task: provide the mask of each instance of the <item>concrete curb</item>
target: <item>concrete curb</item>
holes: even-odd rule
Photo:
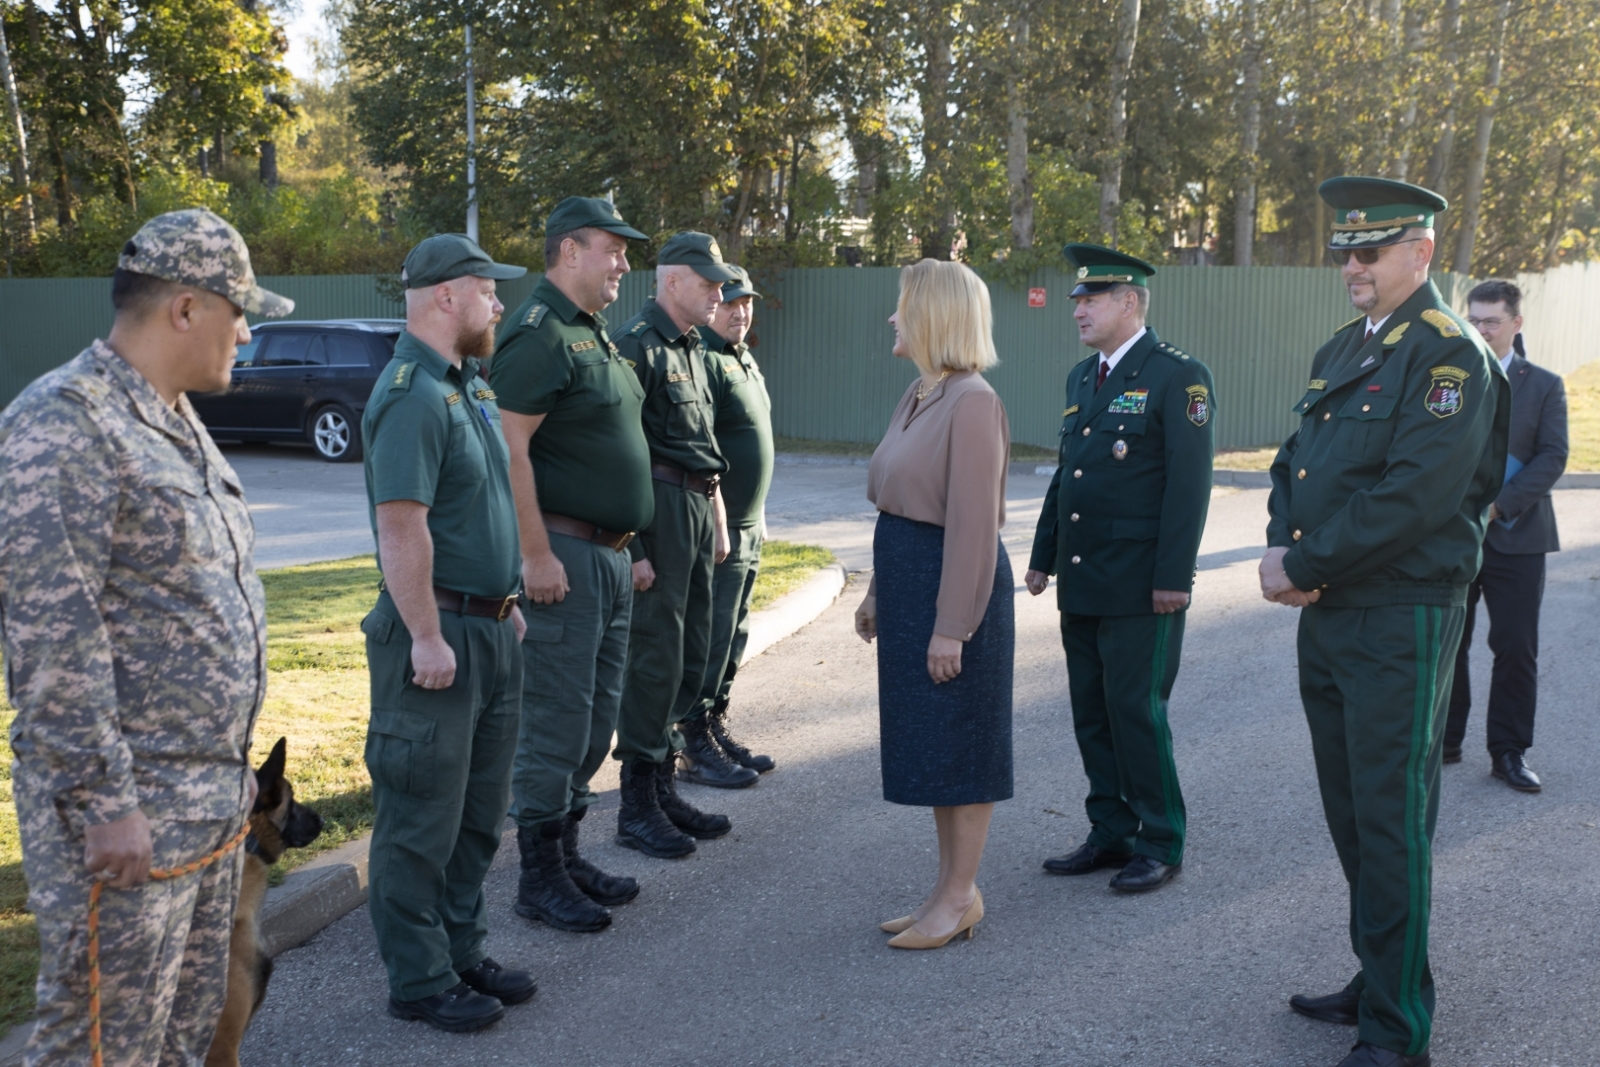
[[[747,643],[741,664],[749,661],[819,617],[841,594],[848,580],[848,574],[843,564],[833,560],[798,588],[786,594],[768,607],[751,614]]]

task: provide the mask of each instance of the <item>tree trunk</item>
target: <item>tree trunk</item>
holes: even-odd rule
[[[1235,220],[1234,265],[1247,267],[1253,265],[1253,243],[1256,215],[1257,175],[1260,126],[1261,45],[1259,40],[1258,9],[1260,0],[1244,0],[1243,8],[1244,20],[1242,49],[1241,124],[1241,162],[1239,182],[1235,197]]]
[[[846,118],[846,131],[856,168],[856,178],[850,204],[853,217],[864,218],[870,216],[874,199],[878,191],[878,185],[883,162],[884,138],[884,106],[876,102],[864,106]]]
[[[76,223],[76,199],[73,193],[59,131],[55,122],[47,122],[46,130],[47,150],[55,172],[54,183],[54,193],[58,228],[69,231]]]
[[[1010,197],[1012,244],[1015,249],[1031,249],[1034,239],[1034,208],[1033,185],[1029,171],[1028,114],[1024,98],[1025,88],[1023,80],[1027,68],[1030,25],[1030,11],[1025,5],[1016,18],[1010,38],[1010,50],[1006,90],[1009,124],[1007,144],[1007,172]]]
[[[269,189],[276,189],[279,184],[279,174],[275,140],[262,140],[259,144],[259,174],[261,183]]]
[[[1484,101],[1478,115],[1472,156],[1468,165],[1461,225],[1458,235],[1453,270],[1463,276],[1470,274],[1477,230],[1480,222],[1480,209],[1495,112],[1503,66],[1503,54],[1512,0],[1498,0],[1485,81]]]
[[[1411,84],[1399,89],[1405,99],[1398,126],[1399,144],[1393,169],[1394,177],[1402,182],[1408,180],[1413,144],[1413,139],[1419,104],[1420,82],[1414,75],[1416,58],[1423,48],[1422,17],[1417,4],[1413,3],[1403,13],[1403,45],[1401,70],[1411,77]]]
[[[1127,130],[1127,89],[1137,37],[1142,0],[1121,0],[1116,42],[1110,72],[1110,96],[1106,145],[1101,173],[1099,216],[1100,227],[1109,245],[1116,248],[1124,147]]]
[[[953,14],[949,0],[930,0],[921,5],[921,40],[924,56],[922,76],[919,92],[923,125],[922,218],[918,235],[923,257],[945,260],[950,259],[955,216],[951,210],[948,177],[954,129],[948,106],[954,68],[953,47]]]
[[[206,147],[202,146],[197,151],[197,164],[201,179],[209,178],[210,172],[208,154]]]
[[[1440,133],[1429,162],[1426,180],[1427,187],[1436,190],[1442,188],[1450,166],[1457,123],[1457,71],[1460,61],[1460,16],[1461,0],[1447,0],[1441,22],[1441,36],[1444,42],[1443,59],[1445,111],[1440,124]]]
[[[23,226],[29,246],[36,242],[37,234],[32,196],[25,130],[13,71],[10,60],[8,43],[4,34],[3,21],[0,21],[0,80],[3,84],[12,134],[16,143],[16,172],[13,176],[15,185],[21,194]]]

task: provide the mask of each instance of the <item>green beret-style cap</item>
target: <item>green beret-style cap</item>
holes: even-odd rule
[[[1399,181],[1376,177],[1341,176],[1328,179],[1319,186],[1319,196],[1337,212],[1328,247],[1333,250],[1380,247],[1401,242],[1405,228],[1433,228],[1436,212],[1447,210],[1448,202],[1444,197],[1426,188]]]
[[[417,244],[407,256],[401,274],[401,279],[409,289],[425,288],[468,276],[507,280],[526,275],[526,267],[497,264],[474,242],[465,235],[449,233],[432,236]]]
[[[662,248],[657,258],[658,265],[688,265],[705,279],[721,282],[733,281],[739,277],[738,269],[725,264],[715,238],[708,234],[694,231],[683,231],[671,237]]]
[[[760,293],[753,288],[753,284],[747,271],[739,265],[727,264],[730,269],[738,273],[736,278],[723,284],[722,289],[722,301],[728,302],[745,297],[761,297]]]
[[[1144,261],[1100,245],[1074,242],[1063,247],[1063,254],[1070,265],[1076,268],[1077,285],[1069,295],[1074,297],[1105,292],[1120,284],[1126,284],[1147,287],[1148,278],[1156,273],[1156,268]]]
[[[546,221],[544,233],[548,236],[560,235],[584,228],[596,228],[606,230],[628,239],[647,240],[647,235],[628,225],[623,219],[615,205],[606,199],[574,196],[565,199],[557,205]]]

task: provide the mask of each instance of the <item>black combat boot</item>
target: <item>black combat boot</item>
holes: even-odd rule
[[[575,885],[584,893],[599,904],[610,906],[619,905],[633,900],[639,894],[639,885],[634,878],[608,875],[580,856],[578,849],[578,824],[583,818],[588,808],[580,808],[566,815],[561,839],[567,871]]]
[[[616,843],[657,858],[680,858],[696,851],[695,841],[679,830],[663,811],[657,799],[657,778],[662,770],[670,782],[672,762],[658,764],[636,759],[623,762],[621,768],[621,806],[619,810]]]
[[[762,773],[775,769],[775,762],[770,756],[751,753],[749,749],[733,740],[727,730],[728,702],[719,701],[707,714],[708,725],[713,738],[724,753],[736,763],[743,767]]]
[[[531,827],[519,825],[517,836],[521,860],[521,873],[514,911],[525,918],[540,921],[558,929],[574,932],[596,932],[610,925],[611,913],[579,890],[567,871],[562,843],[563,819],[555,819]]]
[[[708,840],[720,838],[731,831],[731,822],[726,816],[704,813],[676,794],[672,763],[660,764],[656,779],[656,795],[659,808],[677,829],[697,839]]]
[[[679,727],[684,740],[684,747],[678,758],[678,776],[687,781],[717,788],[733,789],[751,786],[759,780],[759,774],[755,771],[731,762],[718,747],[709,730],[708,716],[700,715],[682,722]]]

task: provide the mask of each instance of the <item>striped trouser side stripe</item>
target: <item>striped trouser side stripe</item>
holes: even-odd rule
[[[1173,843],[1165,863],[1176,864],[1181,860],[1182,843],[1185,837],[1185,817],[1179,800],[1180,796],[1170,727],[1163,706],[1161,692],[1167,670],[1168,653],[1173,616],[1166,614],[1157,617],[1157,628],[1150,676],[1149,711],[1158,749],[1165,813],[1173,832]]]
[[[1406,1055],[1417,1055],[1429,1046],[1431,1021],[1422,999],[1423,972],[1427,962],[1427,942],[1431,903],[1431,848],[1426,829],[1427,810],[1426,781],[1428,757],[1432,747],[1437,696],[1442,624],[1442,608],[1417,604],[1414,608],[1416,639],[1416,677],[1411,742],[1406,768],[1405,836],[1407,848],[1409,899],[1398,1006],[1412,1028]]]

